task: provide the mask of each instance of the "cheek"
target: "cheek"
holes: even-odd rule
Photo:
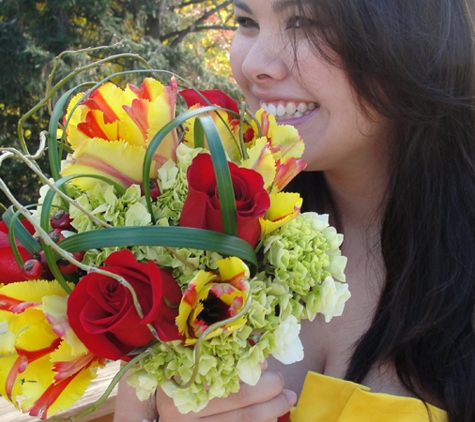
[[[243,47],[242,43],[239,39],[237,34],[232,43],[230,50],[230,63],[233,74],[237,82],[241,85],[241,81],[244,77],[242,70],[242,64],[245,58],[245,50]]]
[[[246,97],[246,101],[250,102],[249,101],[250,89],[251,82],[244,72],[243,69],[243,65],[249,52],[252,47],[252,44],[244,39],[238,34],[236,34],[230,49],[230,63],[233,75],[237,83],[243,92]]]

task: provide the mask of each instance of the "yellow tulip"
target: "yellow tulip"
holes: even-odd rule
[[[266,183],[266,187],[271,187],[271,192],[279,192],[301,171],[305,168],[306,164],[300,157],[303,153],[305,146],[297,130],[293,126],[277,124],[274,116],[261,109],[257,111],[256,117],[260,122],[264,143],[261,138],[249,143],[248,148],[248,153],[249,159],[242,164],[246,167],[254,169],[262,174]],[[257,124],[253,122],[254,133],[257,133]],[[269,155],[273,160],[273,171],[270,162]]]
[[[278,193],[270,194],[271,205],[263,218],[259,219],[261,226],[261,237],[267,235],[295,218],[300,212],[302,204],[302,199],[299,194],[295,193],[280,192]]]

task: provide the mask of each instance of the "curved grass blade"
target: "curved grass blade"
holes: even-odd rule
[[[91,86],[91,83],[83,83],[69,90],[64,94],[60,98],[54,107],[52,115],[50,119],[48,131],[49,136],[48,139],[48,149],[49,161],[51,169],[51,173],[54,180],[57,180],[61,178],[60,171],[60,156],[57,143],[57,130],[64,113],[63,111],[66,104],[69,100],[74,91],[84,87]]]
[[[237,235],[237,226],[236,205],[234,191],[227,158],[221,140],[220,134],[212,117],[208,115],[200,116],[195,119],[195,126],[201,126],[206,136],[211,154],[214,168],[219,197],[222,219],[222,226],[223,232],[235,236]]]
[[[70,252],[74,252],[92,249],[110,247],[155,246],[182,247],[216,252],[226,256],[236,256],[249,263],[252,275],[257,271],[257,260],[255,252],[251,245],[242,239],[222,233],[199,229],[179,227],[142,226],[138,227],[116,227],[80,233],[63,239],[58,245]],[[108,230],[105,234],[103,230]]]
[[[10,231],[14,233],[14,237],[16,237],[21,244],[32,254],[39,252],[41,248],[37,241],[19,221],[19,211],[15,212],[12,206],[4,213],[3,213],[2,217]]]
[[[217,106],[209,106],[193,110],[189,110],[176,117],[160,129],[150,142],[147,148],[143,165],[143,188],[148,210],[152,217],[152,221],[155,223],[150,195],[150,170],[152,161],[156,151],[163,139],[172,131],[189,119],[197,115],[211,111],[221,110],[221,108]]]
[[[205,147],[205,143],[204,141],[205,137],[205,133],[203,127],[198,118],[196,118],[194,124],[194,140],[193,140],[195,149],[196,148],[203,148]]]

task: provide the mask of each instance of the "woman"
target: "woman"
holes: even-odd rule
[[[274,421],[294,405],[308,370],[329,376],[310,380],[302,395],[316,384],[343,378],[372,388],[369,396],[424,405],[411,420],[475,421],[475,336],[472,322],[475,297],[475,97],[474,40],[475,5],[472,0],[235,0],[235,12],[239,27],[231,52],[232,70],[252,109],[264,107],[282,122],[297,126],[306,144],[307,171],[294,182],[309,209],[328,213],[345,236],[342,253],[348,257],[347,279],[352,295],[343,315],[327,324],[321,319],[302,325],[305,360],[285,368],[272,361],[256,387],[243,386],[240,393],[213,402],[199,414],[180,415],[161,390],[156,394],[160,421]],[[153,419],[157,413],[148,403],[136,404],[132,389],[122,385],[115,422]],[[308,403],[302,420],[328,422],[329,418],[316,420]],[[313,399],[315,412],[323,406],[317,394]],[[388,407],[388,417],[380,420],[399,421]],[[364,417],[343,420],[369,420]]]

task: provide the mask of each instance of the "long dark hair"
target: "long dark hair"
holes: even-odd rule
[[[386,280],[372,324],[356,345],[346,375],[347,379],[361,383],[373,366],[389,362],[393,364],[403,385],[417,397],[430,400],[447,411],[450,422],[475,422],[475,336],[473,323],[475,300],[475,61],[474,42],[475,2],[471,0],[296,0],[300,15],[307,17],[300,22],[315,47],[315,51],[331,62],[337,52],[339,64],[346,72],[363,107],[373,109],[394,122],[394,137],[390,178],[385,199],[380,243],[386,271]],[[307,201],[315,206],[333,206],[322,174],[309,173],[300,177],[308,182],[301,189]],[[316,192],[311,178],[318,180],[322,189]]]

